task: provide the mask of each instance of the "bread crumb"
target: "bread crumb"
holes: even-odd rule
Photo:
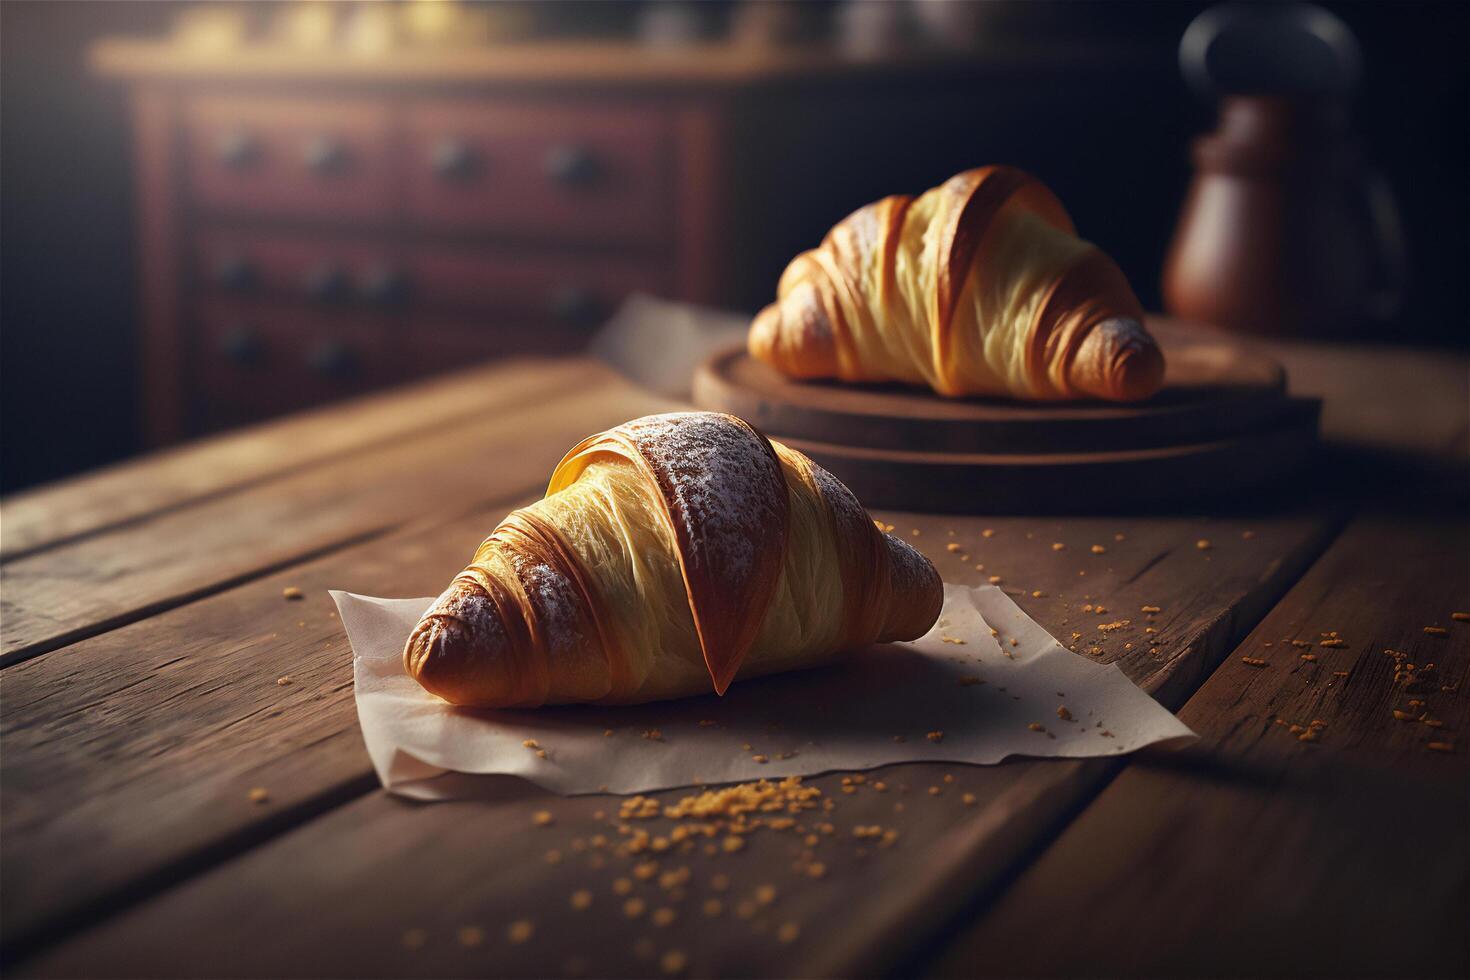
[[[294,585],[283,588],[282,593],[283,598],[287,600],[300,600],[304,598],[304,594],[302,590]]]
[[[269,791],[262,787],[252,787],[248,793],[248,798],[252,803],[259,804],[263,804],[269,801],[270,797]]]
[[[931,742],[938,743],[942,741],[944,737],[944,731],[931,731],[926,734],[926,738]]]
[[[523,944],[531,939],[534,933],[534,923],[528,919],[520,919],[511,923],[507,929],[507,937],[510,943],[517,945]]]
[[[534,812],[532,819],[534,825],[541,827],[551,826],[554,821],[553,815],[548,811],[542,811]]]
[[[1207,539],[1199,539],[1196,543],[1196,548],[1199,550],[1208,550],[1212,548],[1212,543]]]
[[[780,942],[784,944],[788,944],[793,942],[800,937],[800,926],[794,922],[786,922],[779,927],[777,933],[777,937]]]
[[[583,889],[578,889],[571,894],[570,901],[571,908],[578,911],[582,911],[587,909],[592,905],[593,899],[593,895],[589,890]]]
[[[684,971],[687,965],[687,956],[683,951],[675,949],[664,953],[660,961],[660,966],[664,973],[671,975],[676,975]]]

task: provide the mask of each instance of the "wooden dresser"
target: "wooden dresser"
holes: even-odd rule
[[[1024,161],[1024,128],[1007,125],[1048,100],[1065,105],[1088,86],[1088,66],[1060,51],[1048,56],[848,61],[828,52],[725,47],[642,49],[621,43],[528,44],[439,51],[410,50],[376,58],[299,53],[257,45],[205,56],[163,41],[112,39],[92,50],[93,68],[126,84],[134,120],[143,335],[144,432],[154,446],[508,353],[574,350],[627,292],[637,290],[701,303],[751,305],[770,296],[782,265],[855,205],[895,189],[916,189],[990,157]],[[977,85],[1005,80],[1006,97],[979,103]],[[1117,64],[1099,61],[1093,67],[1115,77]]]

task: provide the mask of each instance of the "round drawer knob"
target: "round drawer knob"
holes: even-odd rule
[[[348,159],[347,149],[340,140],[328,135],[315,135],[308,138],[302,148],[303,161],[310,171],[319,175],[331,175],[345,170]]]
[[[246,257],[236,254],[225,254],[216,261],[213,272],[214,280],[220,286],[234,290],[243,291],[253,289],[257,284],[257,274],[253,263]]]
[[[551,294],[548,303],[548,313],[555,319],[565,324],[583,326],[595,323],[602,313],[602,305],[594,294],[588,290],[573,284],[556,288]]]
[[[358,373],[359,363],[355,352],[345,344],[339,341],[325,341],[311,348],[306,357],[306,365],[313,372],[322,377],[340,380],[351,378]]]
[[[409,283],[407,275],[398,267],[386,264],[372,266],[362,277],[360,286],[363,297],[370,302],[385,306],[391,306],[403,303],[409,296]]]
[[[260,148],[258,142],[248,131],[236,128],[224,131],[216,137],[215,148],[217,157],[224,165],[232,169],[241,170],[251,167],[260,159]]]
[[[254,328],[248,324],[241,323],[230,326],[219,339],[220,354],[227,360],[240,367],[255,367],[264,360],[264,346]]]
[[[546,173],[549,179],[563,186],[578,186],[592,183],[600,176],[602,169],[597,156],[590,148],[579,144],[567,144],[552,147],[547,153],[544,164]]]
[[[465,179],[474,175],[478,168],[478,161],[474,150],[466,141],[455,137],[447,137],[436,142],[431,151],[431,165],[435,174],[444,179]]]
[[[322,262],[307,272],[303,280],[303,287],[310,298],[319,302],[337,302],[346,298],[348,291],[348,278],[341,266],[333,262]]]

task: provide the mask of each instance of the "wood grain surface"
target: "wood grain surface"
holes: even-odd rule
[[[1465,733],[1470,717],[1470,624],[1450,618],[1470,604],[1470,525],[1462,515],[1372,516],[1356,521],[1179,713],[1204,739],[1180,758],[1150,756],[1133,763],[973,928],[963,931],[925,971],[945,976],[1465,976],[1470,970],[1470,854],[1464,825],[1470,802]],[[1343,645],[1322,646],[1332,632]],[[1315,721],[1324,727],[1303,741]]]
[[[371,454],[339,457],[275,480],[36,553],[0,566],[0,612],[6,624],[0,643],[0,664],[14,663],[384,531],[411,520],[463,511],[476,504],[539,487],[561,454],[582,436],[631,416],[658,410],[662,403],[631,388],[605,368],[572,384],[542,388],[540,396],[523,395],[516,406],[450,422],[392,443]]]
[[[225,808],[237,821],[211,819],[211,807],[232,797],[226,790],[275,757],[295,766],[314,754],[295,751],[306,743],[330,756],[337,746],[330,737],[347,732],[354,765],[348,777],[313,783],[277,811],[333,793],[368,771],[352,725],[350,658],[325,589],[339,587],[379,594],[433,593],[467,562],[475,547],[519,498],[535,499],[559,456],[589,432],[659,408],[662,403],[601,372],[587,375],[597,382],[529,409],[450,427],[433,439],[417,436],[365,460],[354,457],[174,515],[169,520],[233,508],[234,521],[215,525],[229,534],[244,569],[268,576],[65,648],[6,670],[3,735],[7,758],[0,774],[8,804],[0,813],[0,848],[7,870],[3,909],[7,936],[25,939],[109,901],[110,897],[239,833],[259,814]],[[333,487],[395,487],[390,496],[372,495],[354,509],[314,503],[338,518],[350,513],[379,527],[393,515],[418,527],[390,540],[342,551],[273,578],[274,554],[272,519],[298,535],[306,524],[299,509],[280,516],[268,502],[302,503],[307,490],[329,496]],[[178,531],[135,559],[140,567],[191,541]],[[115,545],[116,531],[80,543],[98,554]],[[347,714],[334,718],[320,702],[333,696]],[[304,602],[283,599],[287,586],[311,592]],[[171,813],[188,818],[169,833],[159,834]],[[73,862],[94,850],[93,842],[106,842],[106,855]],[[79,736],[96,746],[95,754],[76,751]],[[71,550],[64,547],[35,557],[46,560]],[[239,684],[242,663],[248,665],[249,683]],[[196,568],[220,557],[203,553]],[[281,676],[294,677],[289,688],[276,685]],[[5,595],[19,606],[28,596]]]
[[[521,786],[506,798],[421,806],[375,792],[262,845],[33,962],[36,973],[106,971],[120,974],[456,975],[556,975],[579,955],[591,976],[648,974],[646,935],[663,955],[676,935],[693,972],[733,975],[782,971],[848,973],[847,955],[877,962],[923,934],[925,922],[1038,844],[1109,770],[1109,764],[1020,763],[991,767],[908,765],[876,771],[891,791],[842,794],[839,775],[811,781],[838,802],[831,818],[837,831],[816,849],[829,871],[821,880],[795,874],[790,835],[757,835],[740,855],[689,853],[660,863],[665,871],[688,865],[693,880],[675,909],[680,925],[662,930],[646,918],[631,928],[612,883],[637,862],[610,854],[593,870],[572,841],[602,832],[616,839],[615,821],[593,821],[592,812],[617,813],[616,797],[563,799]],[[1181,701],[1318,551],[1333,522],[1318,516],[1200,519],[1042,521],[890,515],[952,580],[974,582],[998,574],[1028,612],[1059,635],[1109,636],[1080,651],[1120,665],[1167,703]],[[349,750],[356,737],[345,649],[318,636],[333,626],[323,604],[311,622],[310,669],[324,698],[270,718],[265,701],[297,702],[293,690],[271,691],[278,654],[257,685],[256,716],[218,738],[195,760],[148,758],[168,776],[129,778],[75,823],[72,831],[136,822],[141,837],[188,809],[155,799],[177,765],[203,773],[224,763],[229,774],[209,792],[212,832],[239,835],[242,823],[272,820],[279,781],[282,807],[365,777],[368,759]],[[72,883],[121,862],[136,845],[120,827],[96,836],[122,845],[86,848],[72,864]],[[1143,634],[1143,615],[1118,612],[1136,625],[1113,635],[1095,630],[1099,615],[1081,609],[1100,601],[1119,611],[1159,604],[1153,634]],[[227,694],[209,694],[203,717],[182,726],[213,731],[242,713]],[[710,879],[721,872],[733,879],[725,913],[711,920],[702,915]],[[736,907],[765,883],[774,885],[782,897],[761,913],[742,920]],[[850,836],[857,825],[898,829],[900,840],[891,849],[866,846]],[[533,917],[540,940],[513,947],[503,939],[510,922]],[[568,895],[583,887],[600,899],[585,913],[570,908]],[[423,928],[435,938],[421,949],[404,949],[402,935]],[[529,837],[532,812],[553,812],[556,825]],[[272,791],[271,804],[253,805],[247,796],[252,781]],[[459,943],[460,928],[484,929],[484,948]],[[651,916],[660,891],[652,880],[637,885]],[[48,673],[62,664],[55,653],[20,669]],[[148,858],[155,868],[180,859],[155,846]],[[799,923],[800,937],[783,944],[777,934],[786,922]],[[314,927],[308,932],[289,926],[309,910]],[[265,603],[276,593],[273,581],[257,583]],[[285,745],[267,733],[285,727],[294,733]],[[45,791],[75,799],[74,784]],[[166,697],[171,685],[151,679],[156,696]],[[301,742],[325,746],[316,751],[286,751]],[[562,851],[562,864],[546,864],[549,850]],[[130,672],[151,673],[153,664],[137,661]],[[36,850],[55,855],[60,838]],[[363,549],[391,550],[385,540]]]
[[[514,372],[463,377],[226,437],[5,503],[4,668],[0,680],[0,971],[16,976],[908,975],[1464,974],[1465,858],[1465,624],[1448,618],[1470,601],[1465,512],[1430,513],[1390,481],[1326,469],[1275,481],[1286,493],[1232,505],[1229,516],[965,517],[881,515],[931,556],[949,581],[976,583],[993,575],[1037,621],[1089,657],[1121,667],[1206,737],[1199,750],[1134,759],[891,766],[844,786],[842,773],[809,780],[833,805],[795,831],[758,830],[737,853],[671,846],[649,858],[618,853],[618,797],[557,798],[520,782],[477,784],[473,800],[415,805],[378,790],[356,725],[348,650],[325,589],[422,596],[440,588],[504,512],[539,492],[561,451],[591,431],[665,406],[588,362],[567,360]],[[1459,453],[1464,401],[1438,397],[1464,380],[1426,370],[1420,389],[1349,401],[1403,366],[1388,355],[1334,360],[1357,377],[1319,376],[1339,440],[1363,427],[1374,448]],[[1391,510],[1356,522],[1332,547],[1344,513],[1317,489],[1369,485]],[[1326,721],[1316,742],[1299,742],[1288,725]],[[1347,646],[1295,648],[1335,629]],[[1377,403],[1413,430],[1393,437]],[[897,834],[888,845],[856,831],[875,826]],[[990,488],[977,484],[973,512],[986,513]],[[1129,627],[1098,632],[1100,615]],[[1439,687],[1420,671],[1433,657]],[[1443,735],[1454,753],[1426,747]]]
[[[0,533],[0,558],[7,560],[104,530],[138,521],[293,472],[324,461],[397,441],[416,432],[486,416],[512,407],[534,395],[585,383],[597,370],[584,361],[522,360],[467,371],[450,378],[338,405],[130,461],[60,483],[6,497]]]

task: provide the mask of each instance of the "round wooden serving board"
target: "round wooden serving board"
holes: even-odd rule
[[[973,512],[1104,509],[1239,492],[1301,465],[1315,441],[1320,403],[1286,395],[1284,370],[1273,360],[1218,331],[1153,321],[1149,328],[1164,349],[1168,367],[1163,391],[1145,403],[1124,405],[1098,402],[1029,403],[995,399],[947,399],[916,387],[792,381],[735,349],[716,354],[697,371],[693,400],[702,408],[736,414],[832,470],[868,505],[922,511]]]

